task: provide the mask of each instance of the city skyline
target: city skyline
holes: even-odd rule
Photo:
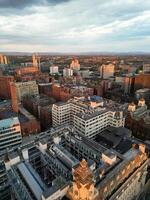
[[[9,0],[0,0],[0,7],[0,51],[22,51],[26,52],[30,51],[47,52],[97,52],[95,51],[104,52],[149,52],[150,50],[149,44],[150,40],[149,31],[150,33],[150,2],[143,2],[140,0],[128,0],[125,2],[122,0],[117,1],[113,0],[108,1],[98,0],[91,1],[89,0],[47,0],[37,0],[39,1],[32,0],[27,2],[23,1]]]

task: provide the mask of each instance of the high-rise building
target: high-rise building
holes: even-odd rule
[[[106,79],[110,78],[110,77],[114,76],[115,69],[115,65],[111,63],[107,63],[109,64],[104,64],[100,66],[100,72],[101,78]]]
[[[39,93],[38,89],[38,85],[37,85],[36,81],[29,81],[27,82],[11,82],[10,85],[11,91],[12,107],[15,112],[18,112],[18,104],[22,99],[24,96],[29,95],[29,96],[34,95],[38,95]]]
[[[55,74],[59,73],[58,68],[58,66],[54,66],[54,65],[50,67],[50,73],[51,75],[55,75]]]
[[[135,77],[131,76],[125,76],[124,79],[123,87],[124,89],[124,93],[129,94],[134,92],[134,89]]]
[[[64,77],[68,77],[73,76],[73,70],[69,68],[64,68],[63,71],[63,75]]]
[[[11,118],[0,120],[0,137],[1,135],[0,140],[0,151],[7,150],[5,149],[9,148],[20,145],[22,141],[21,132],[20,122],[19,121],[17,117],[12,118],[14,117]]]

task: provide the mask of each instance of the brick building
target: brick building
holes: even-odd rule
[[[150,88],[150,74],[140,74],[136,76],[135,77],[135,84],[134,88],[135,90],[143,88]]]
[[[15,81],[14,80],[14,77],[12,76],[0,76],[0,98],[9,99],[11,98],[10,83],[11,82]]]

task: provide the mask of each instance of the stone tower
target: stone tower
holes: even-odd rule
[[[33,66],[36,67],[38,67],[38,60],[36,55],[34,54],[33,53],[32,58]]]
[[[1,54],[0,55],[0,64],[6,64],[7,65],[8,64],[7,57]]]
[[[97,200],[98,198],[98,192],[94,185],[93,176],[92,172],[88,166],[86,161],[83,159],[80,163],[80,165],[76,168],[75,169],[73,175],[73,184],[71,188],[69,189],[68,194],[69,199],[74,200]]]

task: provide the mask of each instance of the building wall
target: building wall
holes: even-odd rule
[[[99,192],[100,200],[104,199],[115,200],[117,199],[122,200],[131,199],[135,199],[135,195],[136,196],[140,193],[142,188],[144,185],[146,176],[145,172],[147,171],[148,159],[146,153],[142,153],[140,150],[139,152],[134,158],[129,160],[129,162],[126,161],[122,170],[120,169],[116,174],[116,170],[113,177],[107,177],[108,180],[103,183],[103,180],[98,187],[99,188]]]
[[[60,95],[61,87],[57,85],[53,84],[52,87],[52,95],[56,100],[60,100]]]
[[[0,199],[5,200],[10,200],[11,198],[11,192],[10,185],[9,183],[7,174],[5,165],[3,161],[0,161],[1,176],[0,177]]]
[[[17,71],[15,71],[18,76],[21,76],[26,74],[39,73],[39,71],[38,67],[24,67],[20,68],[15,70]]]
[[[139,74],[141,75],[137,75],[135,78],[135,87],[134,88],[135,90],[143,88],[149,88],[150,90],[150,74]]]
[[[117,127],[121,127],[124,126],[125,119],[123,118],[122,113],[121,111],[119,115],[119,118],[115,117],[115,112],[108,111],[108,112],[103,113],[96,116],[92,118],[92,116],[89,120],[85,120],[84,118],[74,115],[74,125],[75,133],[76,131],[79,135],[81,133],[90,138],[93,137],[102,131],[109,126]]]
[[[9,148],[13,146],[17,146],[17,145],[21,144],[22,140],[21,133],[21,129],[19,121],[17,117],[13,118],[10,118],[2,120],[0,120],[0,128],[1,126],[0,133],[1,137],[0,138],[0,151],[5,150],[7,148]]]
[[[41,106],[40,113],[40,119],[42,128],[47,129],[51,127],[52,125],[52,113],[51,108],[50,108],[47,106],[42,108]]]
[[[21,128],[22,136],[24,137],[25,136],[29,136],[27,135],[39,133],[41,132],[40,122],[35,119],[32,120],[31,118],[30,120],[26,122],[22,122],[21,124]]]
[[[100,73],[102,78],[106,79],[112,77],[110,76],[114,76],[115,67],[113,63],[112,65],[111,63],[109,64],[103,64],[100,68]]]
[[[10,99],[11,97],[10,82],[14,81],[14,77],[12,76],[0,76],[0,98]]]
[[[39,94],[38,87],[38,86],[35,81],[31,81],[27,82],[16,82],[18,83],[12,82],[10,84],[11,91],[12,107],[15,112],[18,112],[18,105],[20,101],[21,103],[22,98],[27,95],[37,95]]]
[[[80,117],[75,114],[88,111],[88,109],[75,103],[68,103],[68,102],[61,105],[53,104],[52,110],[53,126],[56,126],[66,124],[70,124],[74,125],[74,128],[75,132],[80,134],[81,133],[85,135],[90,138],[91,137],[95,136],[97,134],[101,131],[103,131],[106,127],[111,126],[116,127],[120,127],[124,126],[125,120],[124,116],[122,111],[118,112],[107,111],[92,117],[88,120],[84,119],[84,117],[80,116]],[[89,112],[89,115],[92,115],[92,113],[90,114]]]

